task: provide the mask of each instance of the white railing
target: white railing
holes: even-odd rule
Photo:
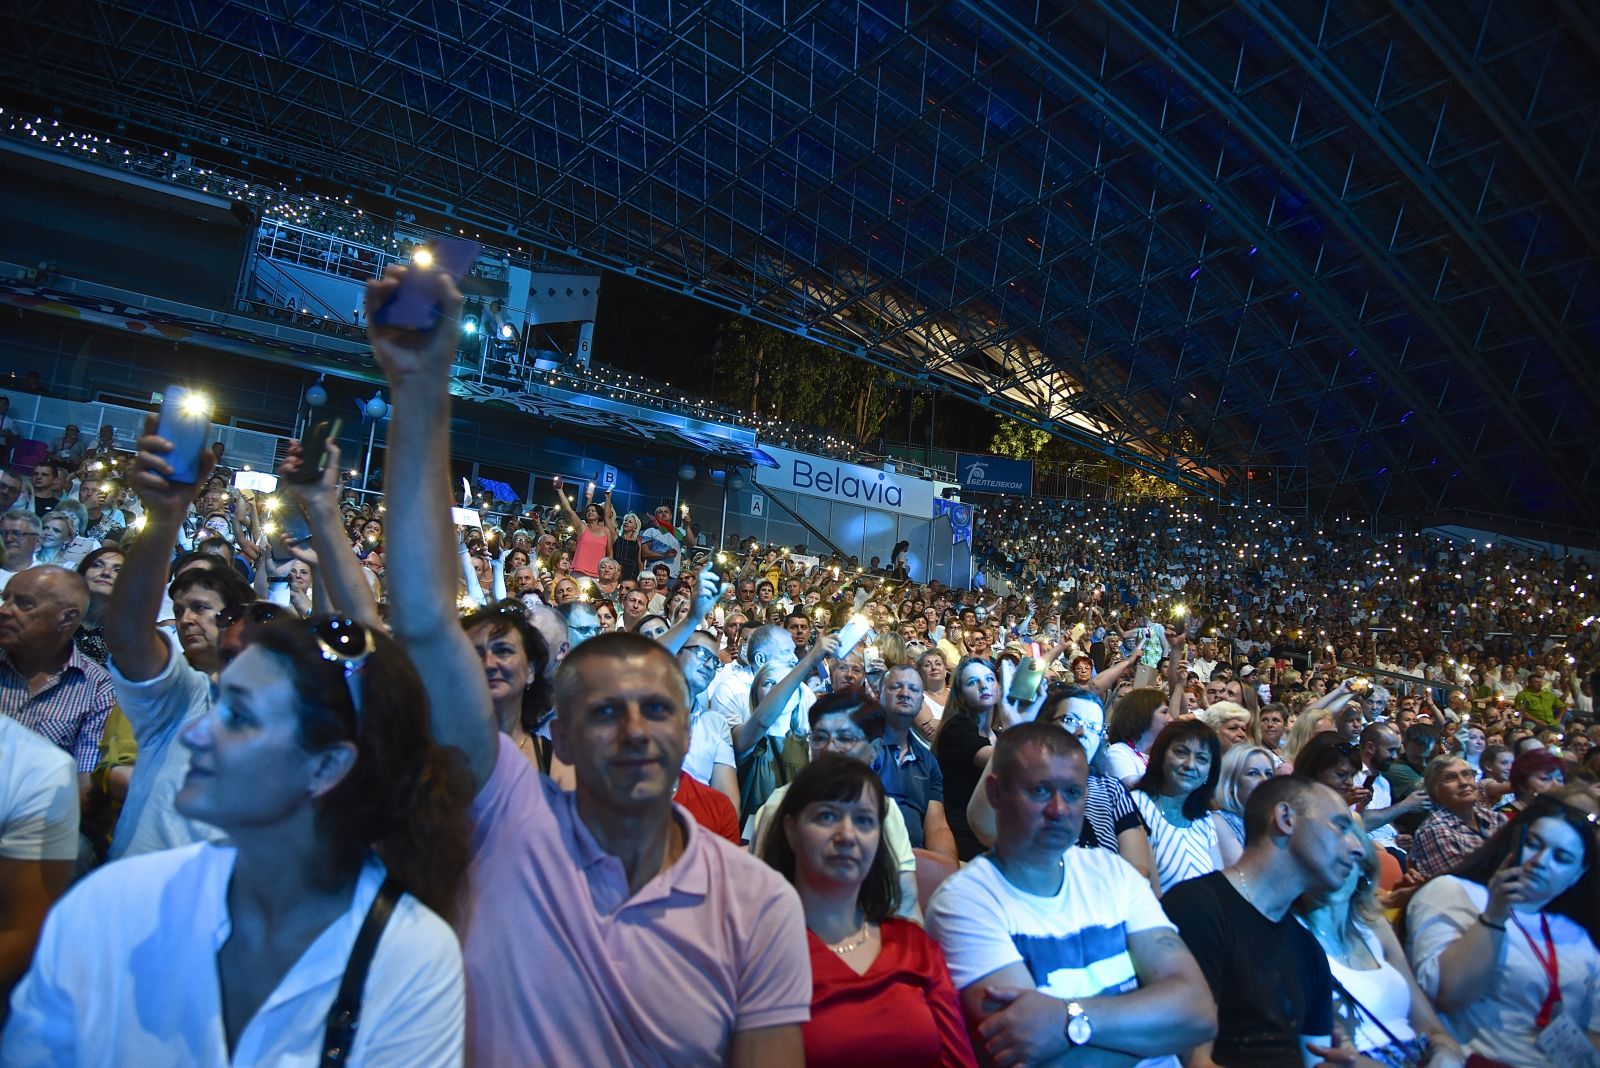
[[[133,443],[143,429],[145,410],[110,403],[74,401],[22,392],[13,388],[0,388],[0,395],[11,399],[7,426],[23,438],[49,443],[62,435],[65,425],[76,425],[88,448],[94,447],[101,425],[113,426],[118,449],[131,450]],[[209,442],[222,441],[225,447],[224,463],[236,470],[248,465],[257,470],[273,470],[279,435],[213,423]]]

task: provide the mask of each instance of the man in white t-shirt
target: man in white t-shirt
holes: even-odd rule
[[[693,778],[724,793],[737,813],[740,801],[735,758],[727,726],[707,702],[706,691],[720,662],[717,639],[707,631],[697,630],[689,635],[684,645],[676,652],[676,659],[685,676],[690,710],[690,744],[681,768]]]
[[[1010,727],[995,744],[992,777],[983,784],[997,819],[994,849],[946,880],[929,904],[927,930],[943,948],[970,1027],[992,1058],[1031,1064],[1053,1061],[1083,1045],[1139,1057],[1142,1068],[1178,1068],[1177,1055],[1211,1039],[1216,1029],[1215,1005],[1200,969],[1158,904],[1147,879],[1120,858],[1102,850],[1075,849],[1085,812],[1088,762],[1079,740],[1054,725],[1034,722]]]
[[[0,837],[0,880],[6,888],[5,922],[0,930],[0,994],[9,999],[11,989],[28,967],[45,915],[71,882],[79,847],[79,797],[74,761],[69,754],[8,715],[0,720]]]

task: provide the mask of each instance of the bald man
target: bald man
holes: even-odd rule
[[[73,640],[87,608],[89,596],[85,580],[76,572],[55,565],[40,565],[15,575],[0,598],[0,710],[54,743],[73,757],[81,792],[87,792],[89,776],[98,762],[101,738],[115,695],[110,677],[100,665],[77,650]]]

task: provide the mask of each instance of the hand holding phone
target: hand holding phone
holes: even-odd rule
[[[303,484],[319,481],[327,467],[329,456],[328,447],[330,441],[336,438],[342,426],[342,420],[337,418],[319,422],[312,427],[300,444],[300,462],[293,474],[285,477],[292,483]]]
[[[172,444],[166,458],[172,472],[166,476],[169,482],[191,484],[198,482],[211,421],[211,403],[204,394],[173,385],[165,391],[156,434]]]
[[[458,282],[476,261],[481,247],[479,242],[458,238],[438,237],[416,252],[403,280],[380,306],[372,311],[371,320],[374,325],[428,332],[439,323],[443,310],[438,298],[438,275],[445,275]]]

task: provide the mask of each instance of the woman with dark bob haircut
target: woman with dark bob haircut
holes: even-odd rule
[[[1155,740],[1171,721],[1170,699],[1167,692],[1151,687],[1130,690],[1121,695],[1112,706],[1107,717],[1105,740],[1107,744],[1105,756],[1106,771],[1131,790],[1151,767],[1151,749]]]
[[[116,861],[86,877],[55,907],[46,922],[32,968],[15,991],[0,1058],[7,1065],[167,1064],[180,1049],[185,1063],[314,1063],[325,1049],[341,1045],[345,1064],[459,1064],[464,1050],[464,984],[459,944],[448,924],[468,857],[472,780],[460,751],[433,743],[424,686],[408,658],[391,639],[346,618],[265,622],[220,676],[216,699],[180,734],[192,762],[175,802],[179,814],[219,829],[227,837]],[[330,1028],[329,1016],[360,930],[379,923],[353,1037]]]
[[[528,620],[527,610],[520,600],[509,599],[465,613],[460,620],[484,666],[499,731],[512,739],[519,751],[545,774],[551,774],[553,757],[550,741],[538,734],[552,708],[554,683],[547,668],[549,652],[545,638]]]
[[[807,1066],[851,1064],[970,1066],[976,1064],[959,1002],[940,949],[917,924],[895,917],[900,889],[882,830],[889,803],[877,774],[861,759],[825,752],[796,776],[775,812],[773,833],[767,833],[760,856],[794,885],[804,906],[813,983],[811,1018],[802,1028]]]
[[[1531,799],[1526,808],[1449,873],[1429,881],[1411,898],[1406,916],[1409,955],[1418,980],[1467,1052],[1521,1068],[1580,1063],[1583,1058],[1559,1060],[1551,1053],[1564,1032],[1572,1047],[1592,1055],[1589,1044],[1600,1030],[1600,871],[1600,814],[1593,796],[1579,787],[1548,791]]]
[[[1210,807],[1220,775],[1221,742],[1214,730],[1200,720],[1179,720],[1168,725],[1153,742],[1147,771],[1130,792],[1149,830],[1162,894],[1178,882],[1222,869],[1217,821]]]

